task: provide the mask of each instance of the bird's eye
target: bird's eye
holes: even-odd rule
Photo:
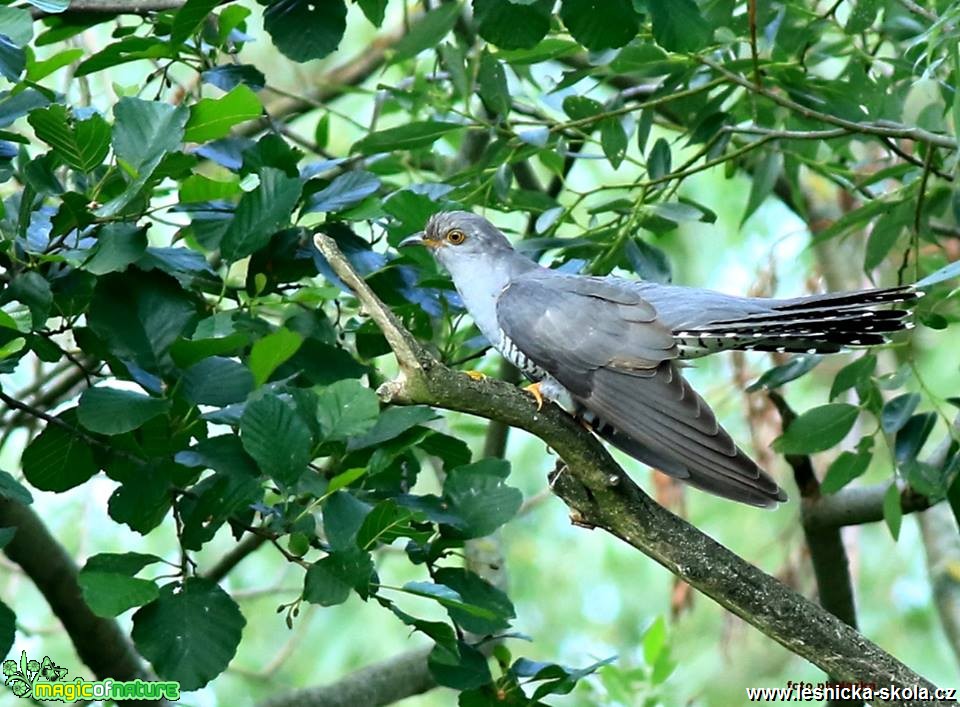
[[[445,235],[446,240],[453,245],[458,245],[462,244],[466,240],[466,236],[463,231],[456,229],[450,229]]]

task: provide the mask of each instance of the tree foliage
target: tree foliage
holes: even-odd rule
[[[102,474],[116,484],[103,512],[142,535],[162,526],[177,536],[179,557],[98,553],[79,572],[83,596],[96,615],[114,616],[133,610],[133,642],[158,675],[196,690],[225,670],[241,641],[244,620],[234,600],[190,559],[218,533],[265,538],[302,571],[303,595],[282,609],[293,623],[304,602],[329,607],[359,596],[435,642],[428,665],[434,681],[460,691],[460,705],[531,704],[567,691],[604,662],[581,669],[514,658],[500,640],[517,614],[507,593],[457,560],[464,545],[511,522],[523,502],[504,459],[477,458],[464,442],[435,428],[435,410],[380,404],[375,390],[394,370],[387,343],[312,244],[315,230],[330,235],[379,296],[447,363],[471,362],[485,349],[448,282],[425,253],[396,253],[395,246],[439,210],[457,207],[499,213],[543,263],[592,274],[626,271],[669,282],[673,269],[659,239],[686,223],[713,223],[717,204],[697,201],[683,191],[686,178],[712,167],[753,180],[741,224],[774,195],[810,223],[815,249],[843,241],[857,255],[833,266],[884,284],[926,278],[931,290],[917,311],[922,325],[943,330],[958,318],[951,291],[960,205],[954,186],[960,124],[956,3],[886,0],[735,2],[728,0],[487,0],[416,3],[408,14],[397,0],[274,0],[261,5],[206,0],[90,12],[53,0],[31,0],[28,7],[0,7],[0,267],[0,368],[8,425],[38,416],[43,426],[22,451],[20,478],[0,471],[0,497],[29,504],[32,488],[62,494]],[[948,394],[926,391],[909,349],[898,347],[895,371],[883,373],[870,352],[839,371],[828,399],[798,416],[773,448],[801,456],[834,448],[854,430],[860,437],[830,465],[822,491],[833,494],[859,477],[890,442],[889,478],[960,509],[956,455],[938,469],[917,459],[937,423],[950,416]],[[309,64],[302,74],[327,77],[293,97],[276,87],[279,69],[250,48],[270,43],[294,64],[332,57],[337,66]],[[396,587],[380,577],[379,556],[386,545],[401,549],[423,577]],[[663,681],[671,665],[660,625],[643,641],[652,685]],[[799,357],[767,371],[757,386],[774,390],[812,370],[819,358]],[[37,360],[46,376],[71,376],[71,385],[49,398],[50,384],[27,396],[16,383]],[[825,217],[809,196],[811,180],[849,195],[842,211]],[[443,622],[408,613],[407,596],[426,598],[446,611]],[[899,491],[893,484],[882,508],[895,535],[900,523]],[[14,625],[0,604],[0,648],[12,646]],[[338,100],[357,91],[363,98],[359,114],[340,110]],[[433,460],[442,480],[434,494],[422,490]],[[175,573],[143,573],[173,559]],[[486,658],[494,642],[497,670]]]

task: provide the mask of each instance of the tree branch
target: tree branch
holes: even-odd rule
[[[314,241],[338,276],[349,286],[391,343],[402,371],[399,378],[383,385],[378,392],[386,401],[401,404],[426,404],[499,420],[537,435],[557,452],[568,469],[554,478],[554,491],[573,509],[575,520],[582,525],[600,527],[637,548],[687,582],[788,649],[840,680],[887,685],[931,685],[924,679],[819,606],[797,594],[654,502],[633,483],[594,436],[558,407],[550,403],[538,412],[530,397],[506,382],[489,379],[477,381],[444,366],[423,350],[355,272],[329,236],[317,235]],[[896,701],[898,705],[921,705],[920,701]]]
[[[810,500],[804,510],[804,524],[814,529],[820,529],[877,522],[883,520],[883,498],[890,484],[882,483],[870,487],[852,488],[845,488],[836,493],[822,496],[814,500]],[[904,514],[925,510],[931,506],[929,499],[907,487],[901,493],[901,507]]]
[[[51,15],[88,14],[120,15],[124,14],[147,15],[152,13],[178,9],[185,4],[185,0],[72,0],[68,8],[62,13],[50,13],[33,6],[29,7],[32,17],[36,19]]]
[[[427,668],[427,658],[431,648],[419,648],[396,656],[384,661],[367,666],[348,675],[336,682],[323,686],[296,690],[265,700],[258,707],[353,707],[360,705],[367,707],[380,707],[432,689],[437,684]]]

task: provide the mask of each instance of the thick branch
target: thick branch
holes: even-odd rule
[[[354,707],[358,705],[365,707],[380,707],[432,689],[436,684],[427,667],[427,658],[430,648],[412,650],[379,663],[373,664],[352,673],[336,682],[323,686],[292,691],[264,701],[258,707]]]
[[[72,558],[49,532],[39,517],[29,508],[11,500],[0,498],[0,527],[16,527],[16,534],[3,551],[11,560],[19,565],[44,596],[54,614],[64,626],[80,658],[94,673],[98,679],[112,678],[116,680],[151,679],[128,638],[115,621],[95,615],[83,600],[77,578],[78,570]]]
[[[72,0],[68,9],[61,13],[49,13],[35,7],[31,6],[30,10],[31,14],[35,19],[53,14],[89,14],[120,15],[124,14],[147,15],[152,13],[178,9],[185,4],[185,0]]]
[[[822,496],[810,502],[804,510],[804,522],[806,526],[816,529],[854,525],[883,521],[883,498],[890,484],[882,483],[874,486],[855,488],[848,487],[836,493]],[[907,487],[901,493],[901,507],[904,514],[924,510],[930,507],[930,500]]]
[[[427,404],[498,420],[533,433],[554,449],[569,469],[555,478],[554,491],[573,509],[577,522],[605,529],[648,555],[678,576],[789,649],[841,680],[888,685],[930,685],[927,681],[835,617],[744,560],[653,501],[632,482],[595,437],[552,403],[539,411],[529,397],[510,384],[495,380],[475,381],[440,364],[418,345],[357,275],[329,237],[319,235],[315,241],[337,275],[353,288],[358,298],[391,342],[400,344],[395,352],[403,372],[401,378],[381,387],[380,393],[386,400],[402,404]],[[896,701],[897,705],[923,703]]]

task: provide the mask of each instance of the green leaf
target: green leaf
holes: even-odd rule
[[[740,222],[741,227],[762,204],[771,193],[782,170],[782,153],[776,149],[771,149],[765,153],[754,171],[751,181],[751,187],[746,208]]]
[[[361,170],[351,170],[337,177],[325,188],[314,194],[310,197],[308,205],[304,209],[304,213],[315,212],[333,212],[342,210],[359,202],[378,191],[381,182],[374,174]]]
[[[189,113],[185,106],[173,106],[167,103],[124,97],[114,107],[115,122],[112,135],[112,142],[115,154],[128,173],[132,174],[132,180],[125,191],[95,211],[103,219],[117,214],[139,193],[167,154],[178,150],[183,140],[184,129]]]
[[[287,176],[282,170],[264,166],[259,172],[260,184],[254,191],[246,194],[241,198],[233,217],[223,234],[220,244],[221,254],[229,262],[237,261],[259,250],[268,244],[275,232],[288,222],[291,214],[300,196],[302,185],[299,178]]]
[[[111,138],[111,128],[99,114],[93,114],[85,120],[74,121],[64,106],[59,104],[53,104],[45,108],[32,111],[27,120],[33,128],[37,137],[51,146],[56,154],[71,168],[84,172],[90,172],[102,164],[109,150]]]
[[[146,273],[129,267],[125,273],[105,275],[99,278],[92,299],[88,316],[89,327],[104,341],[114,356],[133,361],[147,370],[158,370],[169,362],[169,347],[197,317],[196,304],[174,279],[156,271]]]
[[[365,585],[369,584],[374,568],[371,555],[356,548],[344,551],[335,551],[310,566],[305,577],[303,597],[306,601],[323,606],[332,606],[343,603],[349,596],[351,590],[356,589],[366,595]]]
[[[447,609],[465,613],[471,616],[493,622],[498,622],[497,612],[483,607],[470,604],[465,601],[457,591],[441,583],[427,582],[408,582],[401,587],[403,592],[417,596],[432,599]]]
[[[85,601],[95,614],[104,617],[116,616],[131,608],[149,603],[159,596],[159,590],[154,581],[136,578],[133,576],[147,565],[162,561],[157,556],[137,553],[112,554],[108,553],[95,555],[89,559],[78,575],[78,581]]]
[[[483,39],[505,50],[530,49],[536,46],[545,36],[549,30],[552,10],[555,0],[533,0],[529,2],[518,3],[507,0],[473,0],[474,19],[477,24],[477,31]]]
[[[890,251],[896,243],[903,229],[903,221],[893,213],[882,215],[875,223],[870,233],[867,243],[864,262],[864,271],[869,272],[883,263]]]
[[[190,577],[180,583],[171,583],[161,588],[159,597],[136,612],[133,618],[132,637],[139,653],[148,659],[161,679],[180,681],[181,689],[188,691],[197,690],[224,671],[232,659],[239,644],[245,621],[234,600],[214,583],[204,578]]]
[[[648,177],[652,180],[659,179],[670,173],[671,169],[671,152],[669,144],[665,138],[658,138],[650,152],[647,162]]]
[[[102,387],[87,388],[81,395],[77,411],[79,421],[84,427],[93,432],[109,435],[114,435],[132,431],[140,427],[149,420],[166,412],[170,406],[169,400],[150,397],[133,391]]]
[[[894,456],[899,464],[903,464],[916,458],[929,436],[937,420],[937,414],[932,412],[915,415],[909,419],[903,427],[897,432],[894,445]]]
[[[477,81],[479,95],[486,108],[493,113],[501,117],[505,117],[509,114],[511,107],[511,99],[507,83],[506,74],[502,64],[484,49],[480,59]]]
[[[371,510],[369,505],[361,501],[350,493],[341,491],[332,493],[326,500],[323,506],[323,527],[326,538],[333,550],[357,549],[356,537],[366,516]],[[333,487],[333,481],[340,479],[340,483],[344,481],[340,478],[351,473],[347,471],[330,481]]]
[[[486,657],[476,648],[462,641],[457,641],[458,651],[454,653],[438,643],[428,656],[428,668],[431,674],[438,684],[447,687],[457,690],[469,690],[487,685],[492,682],[492,677]]]
[[[397,62],[412,58],[425,49],[437,46],[441,41],[452,29],[460,15],[461,9],[459,2],[443,4],[427,13],[411,27],[409,32],[396,43],[394,55],[392,61]]]
[[[146,230],[128,222],[107,223],[97,233],[97,244],[90,256],[79,266],[84,270],[98,276],[114,272],[122,272],[130,265],[138,261],[146,251],[147,245]]]
[[[128,36],[106,47],[81,63],[75,71],[75,76],[80,77],[88,75],[123,64],[139,60],[155,60],[165,58],[173,58],[177,56],[176,48],[167,42],[154,37]]]
[[[29,81],[38,82],[60,69],[65,67],[79,60],[84,54],[84,50],[79,48],[70,48],[59,52],[44,60],[38,61],[34,58],[28,57],[27,62],[27,73],[26,77]]]
[[[303,338],[297,333],[282,327],[256,341],[253,346],[248,361],[248,366],[254,377],[255,385],[259,387],[268,380],[271,374],[281,365],[292,357],[299,349],[303,343]]]
[[[33,19],[28,11],[23,8],[0,7],[0,35],[5,35],[15,47],[23,47],[30,43],[33,38]]]
[[[379,400],[375,392],[355,380],[348,379],[339,381],[321,390],[318,396],[318,408],[317,417],[325,440],[344,440],[349,437],[363,434],[373,428],[379,415]]]
[[[773,448],[782,454],[807,454],[826,450],[840,442],[851,429],[859,413],[859,407],[843,403],[832,403],[808,410],[794,420],[781,437],[774,441]]]
[[[181,182],[179,189],[179,203],[190,203],[212,201],[222,199],[230,199],[243,193],[237,181],[220,181],[211,179],[202,175],[193,174]]]
[[[170,478],[166,462],[146,464],[124,478],[121,486],[114,491],[108,502],[108,513],[114,521],[128,525],[133,530],[144,535],[160,525],[171,508],[171,495]],[[189,547],[185,542],[184,547]]]
[[[392,499],[387,499],[377,504],[366,516],[356,536],[356,543],[362,550],[372,550],[378,543],[389,544],[400,537],[408,537],[410,533],[409,524],[414,517],[414,512],[409,509],[401,507]]]
[[[241,439],[245,450],[255,459],[263,472],[285,487],[292,487],[304,472],[311,458],[312,438],[309,428],[292,407],[274,394],[268,394],[247,404],[240,422]]]
[[[179,8],[173,18],[170,36],[170,41],[175,44],[181,44],[198,31],[214,9],[222,4],[221,0],[187,0],[184,4]]]
[[[870,353],[848,364],[838,372],[831,386],[829,398],[832,400],[842,393],[851,388],[858,386],[872,375],[876,367],[877,360],[875,355]]]
[[[573,38],[588,49],[595,51],[605,49],[622,47],[631,41],[636,35],[639,29],[639,18],[630,0],[604,0],[601,8],[595,0],[562,0],[560,12],[560,17]]]
[[[262,106],[258,97],[247,85],[240,84],[218,99],[204,98],[191,106],[189,119],[185,127],[184,140],[188,142],[206,142],[227,136],[233,126],[260,117],[262,113]]]
[[[463,523],[457,527],[460,537],[474,538],[487,536],[514,517],[523,502],[520,490],[504,485],[504,479],[509,474],[510,464],[504,460],[486,459],[475,463],[455,469],[447,474],[443,487],[443,495],[452,514],[462,519]]]
[[[264,12],[264,27],[281,53],[298,63],[325,57],[337,49],[342,38],[346,27],[346,6],[343,0],[273,0]]]
[[[0,302],[15,300],[26,306],[30,312],[30,323],[34,329],[42,328],[49,317],[53,299],[50,283],[40,273],[27,270],[13,277],[6,291],[0,294]]]
[[[240,85],[245,85],[256,91],[263,89],[266,84],[266,79],[262,72],[253,66],[245,64],[230,64],[213,67],[202,72],[201,77],[203,82],[217,87],[224,91],[230,91]]]
[[[711,27],[701,15],[694,0],[647,0],[647,5],[651,18],[653,35],[658,44],[669,51],[678,52],[694,52],[703,48],[710,42],[713,33]]]
[[[186,370],[182,378],[184,395],[195,404],[221,407],[234,403],[243,402],[255,386],[254,377],[250,370],[241,363],[232,359],[215,356],[211,356],[200,361]]]
[[[879,0],[855,0],[855,4],[848,16],[848,18],[843,30],[848,34],[858,34],[869,29],[874,21],[880,8],[880,4]]]
[[[348,444],[348,450],[362,449],[382,444],[382,443],[393,439],[411,428],[437,418],[438,416],[432,409],[420,406],[398,407],[385,408],[379,415],[373,428],[362,435],[351,437]]]
[[[9,38],[0,33],[0,76],[2,76],[12,83],[18,82],[26,66],[26,54],[23,48],[16,46]]]
[[[786,383],[800,378],[819,364],[822,360],[822,356],[806,354],[792,358],[788,362],[765,371],[758,379],[746,388],[746,392],[754,392],[761,389],[772,390],[778,388]]]
[[[918,393],[907,393],[888,400],[884,405],[881,414],[881,424],[884,431],[889,434],[893,434],[902,428],[907,422],[916,409],[921,399]]]
[[[364,155],[403,150],[409,150],[429,146],[444,135],[463,126],[456,123],[437,121],[415,121],[400,126],[371,133],[354,144],[350,152],[359,152]],[[446,5],[442,7],[453,7],[453,5]]]
[[[47,491],[62,492],[84,483],[98,471],[91,448],[80,436],[57,424],[49,423],[42,433],[33,439],[23,452],[21,464],[25,478],[35,488]],[[73,429],[76,421],[75,410],[71,409],[56,418]]]
[[[381,26],[384,19],[385,11],[388,0],[355,0],[369,21],[377,27]]]
[[[455,591],[467,606],[462,608],[452,604],[445,607],[453,620],[464,630],[483,635],[489,635],[509,627],[511,619],[515,618],[515,609],[505,593],[474,573],[462,568],[441,568],[434,573],[435,581]],[[479,613],[470,607],[483,609],[483,613]]]
[[[864,437],[859,444],[857,452],[844,451],[831,463],[823,480],[820,489],[822,493],[831,494],[837,492],[853,480],[865,473],[868,468],[873,456],[873,437]]]
[[[601,146],[606,157],[615,170],[619,167],[625,157],[628,145],[628,137],[620,120],[615,117],[604,118],[600,123],[601,137]]]
[[[603,113],[603,106],[600,102],[588,97],[576,95],[572,95],[565,98],[562,105],[564,112],[573,120],[578,121],[585,120]]]
[[[667,629],[666,624],[662,616],[658,616],[650,626],[644,633],[642,642],[644,661],[647,666],[654,666],[667,646]]]
[[[144,605],[156,599],[159,594],[159,589],[153,581],[125,576],[119,574],[81,571],[78,578],[82,594],[86,603],[95,614],[102,617],[114,617],[132,608]]]
[[[898,539],[903,516],[900,491],[895,481],[892,482],[884,495],[883,502],[883,516],[894,540]]]
[[[17,481],[12,475],[0,469],[0,498],[4,498],[24,505],[30,505],[33,501],[33,497],[29,490]]]

